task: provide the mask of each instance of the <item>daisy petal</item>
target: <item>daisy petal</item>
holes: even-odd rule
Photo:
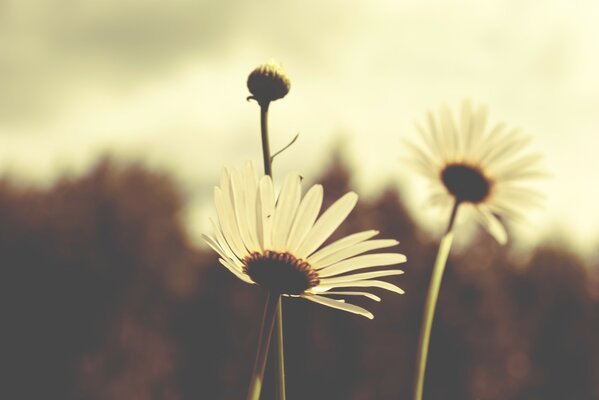
[[[381,301],[381,298],[371,293],[366,292],[346,291],[328,291],[321,294],[322,296],[329,295],[336,295],[361,296],[366,297],[372,300],[379,302]]]
[[[505,229],[502,223],[498,220],[496,216],[491,213],[488,209],[479,207],[478,215],[482,224],[489,233],[496,239],[499,244],[503,245],[507,243],[507,234]]]
[[[276,251],[284,251],[294,215],[300,202],[301,191],[299,174],[288,174],[285,178],[276,206],[273,223],[272,249]]]
[[[307,261],[316,269],[321,269],[341,261],[372,250],[385,248],[394,246],[400,243],[396,240],[390,239],[381,239],[375,240],[365,241],[336,252],[315,262],[309,257]]]
[[[357,194],[353,192],[349,192],[338,200],[326,210],[316,222],[296,252],[297,258],[304,258],[309,255],[321,245],[338,227],[346,218],[357,203],[358,198]]]
[[[306,194],[299,207],[294,219],[287,242],[287,248],[291,253],[295,252],[310,230],[313,226],[321,207],[323,198],[323,190],[322,185],[314,185]]]
[[[369,230],[350,235],[336,241],[324,247],[313,254],[307,258],[309,262],[314,265],[319,263],[325,258],[335,253],[343,250],[356,244],[371,238],[377,235],[380,232],[376,230]]]
[[[265,176],[260,180],[259,187],[257,209],[257,230],[260,247],[264,250],[269,249],[271,245],[272,230],[272,226],[275,209],[274,196],[274,191],[271,178],[269,176]]]
[[[327,286],[332,286],[338,283],[367,280],[376,278],[389,276],[400,275],[405,272],[402,270],[384,270],[382,271],[378,271],[362,273],[357,274],[340,276],[338,277],[321,279],[320,284]]]
[[[254,282],[245,274],[237,268],[232,264],[221,258],[219,260],[222,265],[224,266],[237,277],[247,283],[254,284]]]
[[[352,304],[348,304],[338,300],[331,299],[324,297],[316,295],[304,295],[302,297],[308,300],[333,308],[339,309],[345,311],[363,316],[369,319],[373,319],[374,318],[373,314],[366,310],[358,306]]]
[[[226,241],[222,233],[222,229],[213,219],[209,219],[214,230],[216,242],[225,253],[226,257],[227,258],[235,260],[236,263],[240,263],[239,259],[232,250],[229,245]]]
[[[241,239],[246,249],[250,251],[257,248],[250,235],[249,228],[250,223],[248,220],[248,215],[246,212],[246,198],[244,194],[244,189],[243,178],[241,172],[235,169],[230,172],[230,179],[233,203],[234,212]]]
[[[364,280],[362,281],[343,282],[331,285],[321,285],[317,286],[312,289],[315,292],[326,292],[330,289],[334,288],[351,287],[375,287],[391,291],[400,294],[405,294],[404,290],[390,283],[384,281],[372,280]]]
[[[373,254],[370,254],[354,257],[337,263],[322,269],[318,271],[319,276],[322,278],[341,274],[356,270],[379,266],[385,266],[399,264],[406,261],[406,256],[398,253],[377,253]]]
[[[245,212],[247,216],[248,226],[248,231],[250,239],[250,248],[247,249],[252,252],[260,250],[260,245],[258,240],[257,227],[256,205],[258,188],[258,180],[252,162],[246,162],[243,178],[244,182]]]
[[[205,234],[201,234],[201,236],[208,245],[219,255],[223,258],[227,259],[231,258],[227,252],[221,248],[221,247],[217,242],[216,240],[209,236]]]
[[[214,191],[214,200],[220,224],[224,237],[232,250],[238,258],[243,259],[247,253],[244,246],[236,225],[234,213],[232,206],[219,187],[216,187]]]

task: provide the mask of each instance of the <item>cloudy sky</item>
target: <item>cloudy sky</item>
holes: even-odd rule
[[[599,3],[592,0],[497,0],[481,1],[378,0],[278,1],[130,0],[78,1],[56,0],[3,0],[0,5],[0,173],[26,184],[48,185],[61,175],[83,173],[101,154],[112,153],[123,159],[140,159],[155,167],[173,172],[190,195],[189,223],[194,234],[205,228],[205,208],[222,165],[240,165],[242,159],[260,160],[257,105],[246,102],[245,80],[252,68],[272,57],[280,61],[291,77],[292,89],[288,97],[273,104],[271,111],[272,148],[280,148],[299,131],[300,139],[274,166],[279,174],[295,169],[307,177],[318,173],[335,143],[342,141],[355,170],[355,185],[368,198],[388,182],[398,182],[408,193],[410,206],[416,210],[427,193],[401,161],[401,138],[416,137],[414,122],[423,119],[426,111],[447,103],[455,110],[464,97],[489,105],[491,122],[503,121],[534,136],[532,147],[546,154],[545,162],[553,177],[540,185],[547,193],[546,208],[532,216],[532,225],[521,228],[524,236],[542,238],[559,235],[590,251],[599,237],[599,188],[595,187],[599,125],[599,50],[598,32]]]

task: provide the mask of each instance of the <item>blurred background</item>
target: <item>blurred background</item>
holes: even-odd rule
[[[338,235],[371,227],[402,242],[400,250],[409,256],[405,276],[392,280],[408,292],[404,297],[386,294],[381,304],[364,304],[376,315],[374,322],[297,300],[285,301],[289,399],[409,399],[424,294],[444,219],[422,206],[428,193],[402,160],[402,139],[417,138],[413,123],[424,119],[425,112],[447,102],[454,110],[465,97],[490,106],[490,123],[504,121],[534,136],[533,148],[542,152],[552,177],[538,184],[547,195],[546,208],[532,213],[528,224],[510,226],[510,245],[500,248],[486,234],[464,229],[447,270],[433,333],[426,397],[430,399],[599,399],[599,262],[596,249],[599,230],[599,196],[594,165],[599,119],[599,43],[596,39],[599,3],[558,1],[328,1],[128,1],[0,0],[0,289],[2,316],[0,362],[3,372],[0,399],[237,399],[245,397],[259,328],[264,293],[231,277],[201,242],[199,234],[208,229],[213,186],[223,165],[239,166],[247,159],[261,161],[257,105],[245,101],[247,74],[272,56],[281,62],[292,79],[291,94],[271,106],[272,150],[285,146],[299,131],[299,140],[274,162],[275,176],[298,170],[309,183],[322,182],[329,202],[351,189],[361,194],[360,203]]]

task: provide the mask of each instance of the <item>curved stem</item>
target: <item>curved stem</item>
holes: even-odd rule
[[[440,242],[437,255],[433,269],[426,300],[419,341],[418,352],[417,357],[414,396],[414,400],[422,400],[429,345],[433,320],[439,293],[443,275],[445,269],[453,238],[452,230],[460,203],[457,199],[453,207],[446,232]]]

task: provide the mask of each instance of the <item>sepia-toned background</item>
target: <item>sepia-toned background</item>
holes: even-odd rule
[[[551,177],[538,183],[547,196],[545,208],[531,213],[528,224],[510,226],[510,244],[502,249],[483,233],[464,229],[448,266],[432,337],[431,357],[425,397],[432,399],[599,399],[599,262],[596,249],[599,236],[599,190],[595,187],[599,94],[598,4],[591,1],[326,1],[125,1],[7,0],[0,2],[0,289],[2,316],[0,363],[3,372],[0,399],[243,399],[252,367],[263,301],[261,289],[243,284],[221,267],[199,239],[212,213],[211,194],[221,168],[261,160],[257,105],[246,102],[245,78],[255,66],[273,57],[282,63],[292,80],[291,94],[271,106],[272,150],[280,149],[299,133],[299,140],[274,162],[275,178],[296,170],[310,183],[324,182],[328,202],[352,189],[361,195],[359,205],[339,234],[370,227],[401,241],[400,250],[408,256],[405,276],[391,280],[407,290],[403,297],[385,293],[381,304],[363,303],[375,312],[373,322],[296,300],[285,301],[289,399],[409,399],[424,295],[443,219],[425,207],[426,188],[403,161],[402,139],[416,139],[414,123],[445,102],[455,110],[464,97],[489,106],[491,123],[503,121],[532,135],[534,149],[543,152]]]

